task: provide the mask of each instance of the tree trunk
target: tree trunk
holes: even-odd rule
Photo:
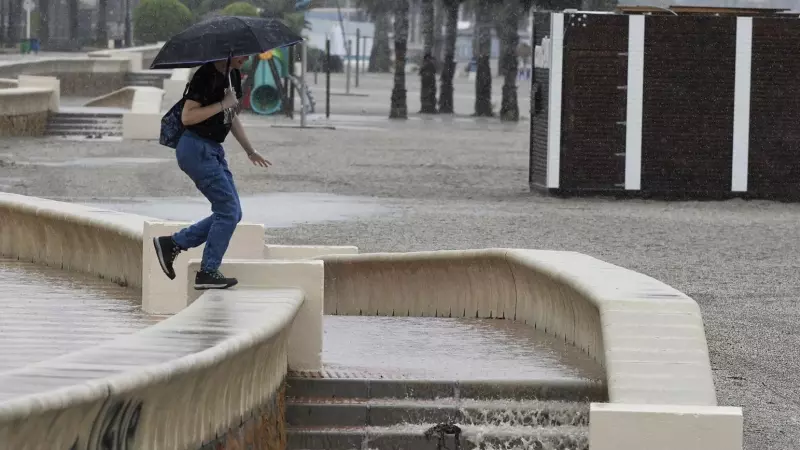
[[[108,45],[108,22],[107,18],[108,6],[108,0],[98,0],[96,38],[97,42],[102,48],[106,48]]]
[[[77,47],[79,39],[79,0],[68,0],[69,26],[68,34],[70,38]]]
[[[389,32],[390,22],[388,13],[381,15],[377,15],[374,20],[374,33],[375,33],[368,66],[368,72],[375,73],[389,73],[391,64],[391,50],[389,42]]]
[[[446,12],[446,26],[444,46],[444,53],[445,53],[440,81],[441,85],[439,100],[439,113],[445,113],[450,114],[454,113],[454,103],[453,96],[454,92],[453,81],[456,71],[455,52],[457,33],[458,13],[460,4],[459,0],[445,0],[444,5]]]
[[[46,46],[49,41],[50,37],[50,22],[49,18],[50,12],[50,0],[39,0],[38,8],[39,12],[39,38],[42,46]]]
[[[505,15],[506,4],[510,1],[520,1],[518,0],[504,0],[502,6],[495,8],[495,13],[492,17],[496,17],[494,24],[494,30],[499,42],[498,70],[497,75],[499,77],[503,77],[505,68],[508,64],[506,60],[507,52],[504,46],[506,42],[505,36],[512,31],[507,28],[509,24]]]
[[[434,34],[433,55],[436,60],[437,72],[441,72],[442,62],[444,57],[443,52],[443,40],[442,29],[444,25],[445,14],[444,1],[442,0],[434,0],[435,11],[434,14]]]
[[[501,121],[519,121],[519,111],[516,81],[518,70],[518,60],[516,52],[519,45],[518,23],[522,8],[520,6],[519,0],[505,0],[500,18],[506,24],[500,37],[501,41],[501,71],[504,77],[504,84],[502,88],[502,96],[500,114]]]
[[[13,43],[14,41],[14,27],[16,27],[18,22],[16,17],[14,17],[14,6],[17,1],[15,0],[9,0],[6,6],[4,11],[7,17],[8,17],[5,28],[3,28],[3,32],[2,36],[3,40]],[[3,20],[1,17],[0,21]]]
[[[0,0],[0,44],[5,44],[7,39],[7,31],[6,22],[7,24],[8,11],[7,0]]]
[[[488,2],[480,0],[476,6],[475,22],[476,38],[476,57],[477,63],[475,85],[475,110],[474,115],[480,117],[489,117],[493,116],[491,100],[492,94],[492,77],[490,63],[491,52],[492,24],[492,5]]]
[[[421,82],[420,96],[421,106],[420,113],[434,114],[437,112],[436,105],[436,68],[433,60],[434,32],[434,0],[422,0],[421,10],[423,42],[424,46],[424,58],[420,68]]]
[[[21,21],[21,4],[22,0],[10,0],[8,7],[8,18],[7,38],[10,43],[15,44],[18,42],[20,37],[19,32]]]
[[[408,115],[407,110],[407,96],[405,78],[405,71],[407,51],[407,46],[409,26],[409,5],[408,0],[396,0],[396,7],[394,13],[394,41],[395,53],[394,76],[394,85],[392,90],[390,108],[390,118],[394,118],[407,119]]]

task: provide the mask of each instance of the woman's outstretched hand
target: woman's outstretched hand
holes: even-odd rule
[[[265,168],[270,166],[271,162],[266,159],[262,156],[256,151],[254,151],[250,153],[249,152],[248,157],[253,164],[259,166],[265,167]]]

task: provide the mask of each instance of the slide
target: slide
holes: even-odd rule
[[[282,105],[280,80],[288,75],[287,60],[287,54],[286,50],[280,49],[275,49],[251,59],[250,63],[256,63],[255,71],[247,70],[249,72],[253,73],[252,87],[250,91],[249,100],[251,110],[257,114],[268,115],[274,114],[281,111]],[[274,63],[275,72],[270,66],[270,59]]]
[[[306,95],[306,113],[314,113],[316,101],[308,88],[299,78],[288,74],[288,51],[284,49],[277,49],[257,56],[250,59],[243,68],[243,73],[247,74],[244,84],[245,94],[243,106],[260,115],[270,115],[281,112],[283,107],[282,80],[288,78],[299,96]]]

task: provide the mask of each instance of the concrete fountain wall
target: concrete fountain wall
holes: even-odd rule
[[[49,114],[59,111],[60,96],[94,97],[85,106],[122,108],[128,110],[123,114],[123,139],[157,139],[162,115],[162,100],[166,100],[169,106],[180,98],[191,73],[189,69],[175,69],[169,79],[163,81],[163,89],[147,87],[126,87],[126,75],[130,72],[138,72],[149,66],[164,43],[114,50],[93,51],[84,57],[66,57],[46,58],[0,64],[0,136],[44,136]]]
[[[57,78],[26,75],[22,75],[16,80],[3,79],[0,88],[0,136],[39,136],[44,134],[49,114],[58,110],[60,99],[60,82]]]
[[[325,314],[437,317],[494,318],[521,321],[573,344],[601,363],[605,367],[609,404],[591,404],[590,447],[594,450],[655,449],[742,449],[742,413],[740,408],[718,406],[700,309],[694,300],[673,288],[648,276],[575,252],[510,249],[479,250],[325,256]]]
[[[327,314],[468,317],[488,317],[521,321],[561,338],[588,353],[605,367],[609,403],[590,405],[590,445],[593,450],[673,449],[736,450],[742,449],[742,409],[717,405],[700,307],[686,295],[650,277],[578,253],[513,249],[361,254],[354,247],[277,246],[264,244],[263,226],[241,223],[222,269],[241,280],[239,288],[221,293],[221,301],[234,302],[276,295],[274,289],[295,289],[303,295],[281,292],[278,304],[296,304],[296,310],[239,338],[251,346],[222,345],[225,350],[217,349],[218,363],[257,358],[275,369],[269,382],[238,384],[258,399],[222,409],[204,424],[188,417],[193,408],[148,410],[149,420],[181,424],[179,435],[148,430],[135,435],[133,448],[156,448],[153,444],[178,442],[190,448],[208,442],[211,436],[245,432],[231,425],[268,414],[271,420],[280,422],[280,383],[288,368],[307,370],[321,367],[323,307]],[[0,254],[95,274],[141,289],[144,310],[172,314],[176,320],[199,308],[208,307],[214,299],[188,289],[200,249],[181,255],[176,263],[180,278],[169,284],[155,262],[150,238],[183,226],[149,218],[11,194],[0,194]],[[77,429],[96,413],[85,405],[132,392],[158,392],[165,398],[202,407],[197,397],[169,389],[181,373],[200,379],[217,364],[195,364],[202,357],[164,362],[160,372],[147,367],[133,368],[135,382],[107,381],[102,390],[71,389],[0,405],[0,438],[41,439],[31,432],[20,434],[22,424],[54,417],[74,417],[69,423]],[[203,383],[194,390],[208,396],[225,394]],[[264,369],[239,363],[238,377]],[[219,371],[214,377],[224,384],[227,377]],[[282,449],[280,431],[275,445]]]
[[[283,383],[289,368],[319,369],[321,342],[315,343],[306,335],[303,342],[291,341],[297,316],[315,317],[307,308],[318,305],[316,328],[321,330],[323,284],[322,261],[297,261],[282,272],[305,290],[279,283],[281,289],[262,281],[233,291],[206,293],[188,306],[184,297],[183,307],[172,316],[154,326],[112,342],[0,374],[0,448],[51,448],[76,449],[94,448],[111,435],[123,438],[125,448],[146,450],[158,448],[242,448],[256,441],[265,448],[285,449]],[[166,279],[158,266],[144,263],[143,256],[152,260],[152,242],[145,237],[144,230],[163,231],[163,224],[147,217],[0,192],[0,255],[93,274],[133,288],[152,287],[151,278]],[[263,226],[242,223],[230,248],[235,254],[247,256],[241,236],[248,236],[247,248],[257,247],[259,257],[263,255]],[[258,281],[275,272],[266,260],[250,270]],[[185,331],[209,328],[215,332],[208,336],[195,335],[187,341]],[[176,280],[172,286],[185,295],[185,278]],[[148,295],[170,295],[151,289]],[[73,374],[68,377],[56,375],[67,371]],[[84,368],[75,375],[74,367]]]

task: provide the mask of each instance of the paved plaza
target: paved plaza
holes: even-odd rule
[[[676,202],[606,199],[559,199],[528,192],[528,121],[512,124],[471,118],[389,121],[381,108],[388,113],[389,81],[377,79],[361,83],[369,97],[331,97],[340,104],[330,122],[338,130],[274,128],[286,120],[246,116],[250,139],[275,166],[266,171],[250,165],[232,138],[227,147],[230,163],[245,203],[245,219],[266,223],[269,241],[285,244],[357,245],[362,252],[511,247],[578,251],[648,274],[692,296],[702,307],[720,405],[743,406],[745,418],[745,447],[750,450],[794,449],[800,440],[800,348],[798,255],[800,251],[800,205],[762,201]],[[176,168],[173,151],[154,142],[105,142],[49,139],[0,139],[0,190],[83,203],[114,205],[114,209],[182,220],[198,218],[207,212],[191,181]],[[459,114],[471,113],[470,90],[460,83]],[[410,110],[418,109],[418,92],[409,87]],[[521,109],[527,117],[527,91],[520,89]],[[495,100],[499,104],[500,80],[495,80]],[[318,108],[325,100],[318,95]]]

